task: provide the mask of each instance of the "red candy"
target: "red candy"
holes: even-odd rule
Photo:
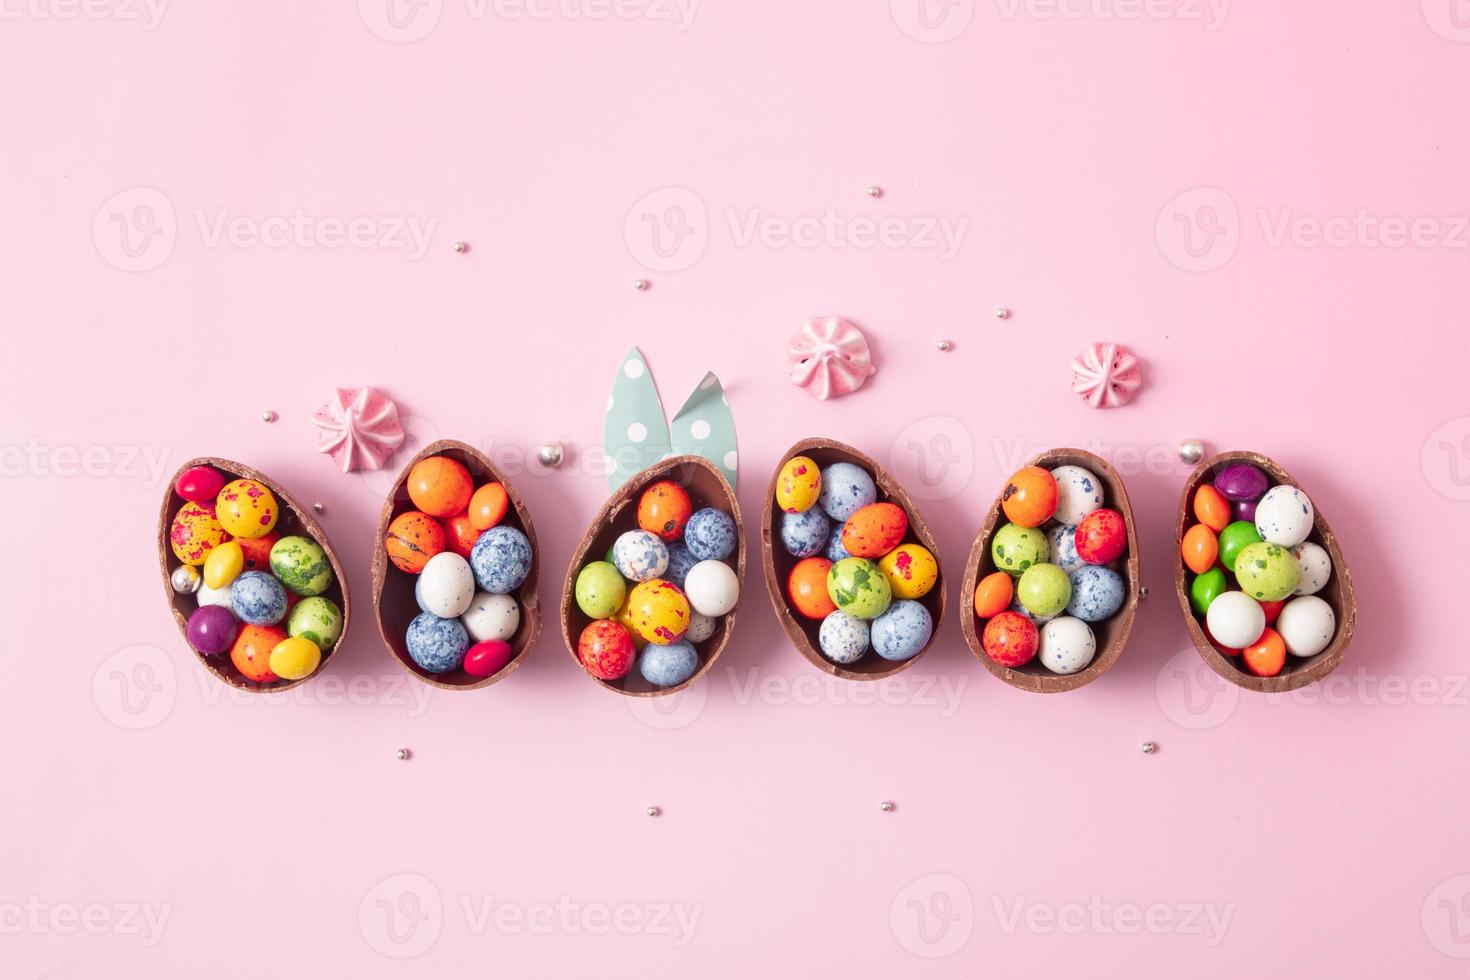
[[[445,539],[448,550],[468,559],[481,532],[475,527],[469,514],[463,513],[444,521]]]
[[[178,495],[186,500],[198,503],[214,501],[225,485],[226,480],[220,472],[209,466],[196,466],[188,469],[179,475],[175,483],[175,490]]]
[[[982,641],[985,652],[995,663],[1012,668],[1020,667],[1032,660],[1038,650],[1039,634],[1036,626],[1028,617],[1013,611],[1005,611],[990,619],[983,632]]]
[[[467,651],[463,663],[464,671],[474,677],[489,677],[506,667],[514,657],[510,644],[502,640],[487,640],[475,644]]]
[[[1266,622],[1268,626],[1274,625],[1287,601],[1285,599],[1271,602],[1260,602],[1261,606],[1266,616]]]
[[[1078,557],[1089,564],[1102,565],[1113,561],[1120,557],[1126,549],[1128,541],[1126,524],[1121,513],[1111,509],[1101,509],[1092,512],[1082,519],[1075,532],[1075,541]]]
[[[631,671],[636,654],[635,648],[631,634],[620,624],[610,620],[596,620],[589,624],[583,631],[579,639],[578,656],[584,666],[593,676],[606,681],[621,679]]]

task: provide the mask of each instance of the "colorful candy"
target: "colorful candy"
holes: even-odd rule
[[[293,637],[303,637],[313,642],[323,652],[332,648],[340,637],[343,627],[342,614],[336,603],[327,597],[315,596],[301,600],[290,612],[287,621],[287,634]]]
[[[254,625],[272,625],[280,622],[287,612],[287,594],[281,583],[269,573],[253,571],[243,573],[234,580],[230,590],[230,605],[235,615],[243,622]]]
[[[285,680],[299,680],[309,676],[319,667],[322,658],[320,648],[309,639],[299,636],[289,636],[272,648],[268,660],[268,665],[271,672]]]
[[[833,662],[842,665],[854,664],[864,656],[870,646],[870,627],[866,621],[836,609],[824,617],[819,628],[819,645],[824,656]]]
[[[636,585],[629,594],[629,603],[635,631],[642,639],[653,644],[667,644],[682,639],[687,631],[692,609],[687,597],[678,587],[665,580],[654,579]]]
[[[725,560],[736,552],[738,536],[734,520],[725,512],[706,507],[695,512],[690,518],[685,530],[684,543],[698,560]]]
[[[1267,491],[1257,504],[1254,519],[1255,526],[1263,541],[1293,549],[1305,541],[1313,529],[1315,517],[1314,506],[1306,494],[1296,487],[1285,485],[1279,485]]]
[[[596,561],[584,566],[579,572],[575,581],[574,594],[578,606],[584,614],[593,619],[605,619],[614,616],[623,603],[627,592],[626,581],[615,566],[605,561]]]
[[[491,593],[502,594],[509,593],[520,587],[530,575],[533,559],[533,552],[528,538],[520,529],[506,525],[499,525],[483,533],[472,551],[470,562],[480,588]]]
[[[1084,565],[1071,575],[1071,598],[1066,608],[1067,615],[1088,623],[1097,623],[1109,619],[1121,609],[1126,599],[1126,587],[1122,578],[1117,572],[1104,566]]]
[[[830,520],[819,508],[811,508],[802,512],[783,512],[780,533],[782,545],[788,553],[795,557],[802,558],[814,556],[822,552],[827,544],[832,528]]]
[[[667,543],[679,541],[693,511],[691,498],[683,486],[665,479],[651,485],[640,495],[637,513],[637,521],[640,528],[658,535]]]
[[[796,456],[788,460],[778,473],[775,493],[777,506],[788,515],[802,513],[813,507],[820,498],[822,490],[822,474],[814,460],[804,456]]]
[[[1053,474],[1040,466],[1027,466],[1012,475],[1001,494],[1002,508],[1009,522],[1022,527],[1039,527],[1052,517],[1058,507],[1059,493],[1058,484]]]
[[[723,616],[734,610],[739,601],[740,583],[734,569],[724,562],[710,560],[697,563],[688,573],[684,591],[693,610],[704,616],[715,617]]]
[[[1266,627],[1265,614],[1259,602],[1241,591],[1226,591],[1215,598],[1209,606],[1205,617],[1209,632],[1221,645],[1234,649],[1244,649],[1257,641]]]
[[[1256,542],[1241,550],[1234,564],[1235,579],[1243,591],[1261,603],[1285,599],[1295,591],[1299,582],[1300,569],[1294,553],[1285,547],[1265,542]]]
[[[1104,486],[1096,475],[1082,466],[1068,464],[1054,468],[1050,472],[1057,486],[1057,504],[1051,518],[1060,524],[1074,527],[1088,514],[1102,507],[1105,501]]]
[[[445,550],[446,541],[443,529],[433,518],[419,511],[405,511],[393,519],[389,526],[385,541],[386,553],[396,568],[410,574],[418,574],[432,557]]]
[[[237,540],[223,542],[213,548],[206,557],[203,566],[203,582],[213,589],[221,589],[229,586],[244,569],[245,563],[244,553]]]
[[[871,620],[885,612],[892,600],[891,587],[877,564],[865,558],[851,557],[835,563],[829,571],[827,585],[829,594],[839,610],[857,618]]]
[[[217,518],[215,506],[211,503],[187,502],[176,513],[170,528],[169,538],[171,547],[176,557],[186,565],[201,566],[212,549],[225,541],[229,536]]]
[[[878,493],[873,477],[861,467],[853,463],[843,461],[832,464],[822,470],[819,504],[824,512],[835,522],[844,523],[860,509],[877,501]]]
[[[1017,668],[1029,663],[1035,656],[1039,645],[1039,635],[1037,627],[1029,618],[1016,612],[1005,611],[989,619],[982,634],[982,647],[991,660],[1004,667]]]
[[[1336,630],[1335,615],[1331,606],[1318,596],[1302,596],[1288,601],[1280,612],[1276,626],[1289,653],[1298,657],[1310,657],[1322,652],[1331,644]]]
[[[462,665],[463,670],[472,677],[482,678],[492,676],[507,666],[514,657],[513,647],[503,640],[492,639],[478,642],[471,646],[465,655]]]
[[[432,517],[447,518],[467,510],[475,489],[471,475],[463,463],[446,456],[431,456],[414,463],[406,482],[406,488],[410,498],[418,510]]]
[[[313,539],[300,535],[291,535],[280,539],[271,549],[269,561],[271,572],[293,593],[299,596],[315,596],[325,592],[333,583],[333,569],[323,549]]]
[[[1287,651],[1283,638],[1276,630],[1266,627],[1257,641],[1242,649],[1241,654],[1244,665],[1249,672],[1257,676],[1268,677],[1277,676],[1284,668]]]
[[[264,536],[274,528],[279,517],[279,505],[273,493],[261,482],[251,479],[238,479],[225,485],[217,495],[215,509],[219,523],[227,533],[238,538],[256,538]]]
[[[470,499],[467,516],[472,526],[479,531],[484,531],[498,525],[508,513],[510,501],[506,488],[498,482],[492,482],[475,489]]]
[[[443,526],[447,550],[468,560],[482,530],[476,528],[466,512],[444,520]]]
[[[824,558],[808,557],[798,562],[789,574],[787,584],[787,594],[793,607],[800,615],[813,620],[822,620],[837,609],[826,589],[827,576],[833,563]]]
[[[459,618],[473,641],[480,642],[495,640],[510,641],[520,627],[520,607],[515,598],[509,595],[477,591],[470,605]]]
[[[1037,658],[1045,668],[1055,674],[1068,675],[1081,671],[1091,663],[1096,653],[1096,638],[1090,626],[1080,619],[1069,616],[1061,616],[1046,623],[1039,631]]]
[[[213,503],[226,482],[222,474],[212,466],[196,466],[185,470],[175,481],[174,490],[184,500],[196,503]]]
[[[1121,512],[1105,508],[1090,513],[1079,523],[1075,537],[1077,554],[1085,563],[1103,565],[1121,558],[1128,545],[1128,537],[1126,523]]]
[[[1231,502],[1213,486],[1201,485],[1196,492],[1193,505],[1193,511],[1196,518],[1201,524],[1218,534],[1231,522]]]
[[[662,645],[649,643],[637,657],[637,668],[643,679],[653,686],[667,688],[685,683],[696,673],[699,663],[698,655],[693,645],[685,639]]]
[[[617,538],[613,546],[613,561],[619,573],[625,578],[634,582],[644,582],[653,580],[662,576],[668,565],[669,557],[667,546],[659,536],[645,530],[632,530],[624,533]]]
[[[468,561],[459,555],[446,551],[435,556],[427,562],[416,583],[421,608],[443,619],[456,619],[468,610],[476,593],[476,579]]]
[[[632,636],[626,628],[610,620],[594,620],[583,629],[578,641],[578,656],[585,669],[595,677],[607,681],[618,680],[628,675],[632,668],[636,653]]]
[[[282,641],[288,638],[286,632],[277,626],[264,626],[247,623],[241,626],[234,643],[230,649],[230,658],[234,667],[246,678],[257,683],[268,683],[281,679],[270,670],[270,652]]]
[[[1030,566],[1016,582],[1016,598],[1027,611],[1039,617],[1052,617],[1061,613],[1071,600],[1071,583],[1066,573],[1057,566],[1047,562]]]
[[[890,502],[879,502],[862,507],[852,515],[844,525],[842,531],[843,545],[852,556],[863,558],[879,558],[895,548],[903,541],[908,529],[908,518],[902,507]]]
[[[992,561],[996,568],[1017,577],[1033,565],[1047,561],[1050,555],[1046,534],[1041,530],[1008,523],[1000,528],[992,538],[991,553]]]
[[[988,619],[1009,608],[1014,598],[1014,579],[1007,572],[999,571],[988,574],[977,583],[974,598],[974,608],[976,616],[982,619]]]
[[[211,656],[221,654],[230,649],[238,634],[239,624],[234,614],[225,607],[213,605],[197,607],[189,616],[186,626],[186,640],[200,653]]]
[[[444,674],[459,668],[469,647],[469,638],[465,627],[456,619],[441,618],[429,612],[422,612],[410,622],[405,639],[407,650],[411,659],[426,672],[434,674]]]
[[[916,543],[902,544],[890,551],[880,559],[879,566],[888,580],[894,597],[898,599],[918,599],[928,594],[937,583],[939,574],[938,562],[929,550]]]
[[[1181,551],[1185,565],[1196,574],[1201,574],[1213,567],[1219,555],[1219,544],[1216,535],[1207,525],[1197,524],[1189,529],[1182,538]]]
[[[933,630],[932,618],[927,608],[919,602],[909,599],[899,599],[891,603],[887,610],[873,620],[870,629],[870,641],[874,652],[884,659],[890,661],[907,661],[920,653],[929,643]]]

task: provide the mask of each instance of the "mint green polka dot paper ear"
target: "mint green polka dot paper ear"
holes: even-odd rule
[[[674,417],[671,427],[672,448],[675,455],[697,455],[708,459],[717,465],[733,489],[737,483],[738,458],[734,420],[718,376],[711,372],[707,374]]]
[[[733,488],[736,483],[738,464],[734,421],[718,376],[708,372],[673,419],[672,429],[666,421],[662,404],[647,364],[635,346],[628,351],[615,376],[605,418],[604,441],[610,490],[615,491],[640,471],[672,455],[699,455],[716,464]]]

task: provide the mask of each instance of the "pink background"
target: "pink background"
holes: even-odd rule
[[[11,369],[1,394],[7,531],[0,972],[9,977],[975,975],[1458,975],[1470,950],[1470,788],[1462,752],[1470,716],[1457,568],[1470,493],[1470,406],[1465,397],[1469,25],[1463,2],[1230,4],[1221,20],[1197,0],[960,1],[916,20],[917,2],[702,2],[687,25],[661,0],[618,0],[625,19],[585,7],[430,0],[387,21],[383,4],[170,4],[156,24],[129,1],[6,3],[0,66],[0,300]],[[528,662],[504,684],[469,694],[434,693],[402,672],[377,637],[368,595],[372,531],[387,476],[343,476],[315,452],[309,414],[338,385],[377,384],[398,398],[417,438],[458,437],[489,448],[514,470],[540,532],[544,603],[552,607],[571,549],[608,487],[585,463],[620,356],[641,344],[672,411],[709,367],[726,382],[739,429],[747,532],[756,532],[765,484],[787,444],[820,433],[862,446],[909,480],[944,549],[952,612],[922,663],[879,690],[826,680],[787,646],[752,575],[734,641],[707,680],[676,704],[632,703],[582,677],[550,621]],[[1170,593],[1179,439],[1270,453],[1304,482],[1343,540],[1361,597],[1358,638],[1330,683],[1274,699],[1225,688],[1197,662]],[[965,650],[954,610],[971,536],[1007,472],[1036,448],[1094,445],[1128,476],[1151,592],[1122,662],[1090,688],[1048,699],[995,682]],[[234,696],[196,666],[166,612],[152,553],[161,475],[206,452],[251,462],[325,510],[358,603],[350,637],[322,677],[279,699]],[[851,399],[820,405],[785,381],[783,344],[805,317],[850,316],[873,338],[880,374]],[[1146,388],[1127,409],[1094,413],[1066,390],[1071,355],[1097,338],[1127,342],[1146,360]],[[362,217],[362,243],[333,248],[314,236],[254,245],[247,232],[299,208],[323,233]],[[778,233],[830,210],[844,230],[799,246]],[[547,439],[565,442],[574,458],[550,474],[517,463]],[[926,246],[925,225],[968,222],[953,255]],[[399,217],[434,227],[422,252],[393,246]],[[877,245],[847,222],[897,218]]]

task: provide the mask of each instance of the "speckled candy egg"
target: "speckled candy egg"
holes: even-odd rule
[[[702,615],[696,611],[691,614],[689,627],[685,637],[687,641],[697,644],[704,642],[713,637],[719,626],[719,619]]]
[[[227,540],[229,536],[217,519],[214,504],[208,503],[186,502],[176,513],[170,527],[169,540],[175,556],[186,565],[201,566],[212,549]]]
[[[1242,591],[1227,591],[1218,596],[1210,603],[1206,618],[1206,623],[1209,633],[1220,645],[1232,649],[1241,650],[1257,642],[1266,627],[1266,617],[1260,603]]]
[[[1246,463],[1232,463],[1221,468],[1213,481],[1215,488],[1228,499],[1234,501],[1247,501],[1258,500],[1266,493],[1269,482],[1264,472],[1254,465]]]
[[[579,609],[591,619],[605,619],[614,616],[626,597],[627,583],[616,567],[605,561],[587,563],[579,572],[575,581],[574,594]]]
[[[519,587],[530,574],[533,560],[532,548],[526,535],[517,528],[501,525],[485,531],[478,540],[472,552],[470,563],[480,588],[489,592],[499,594],[508,593]]]
[[[635,630],[644,640],[652,644],[669,644],[682,639],[686,634],[692,610],[688,599],[681,589],[666,580],[654,579],[635,586],[629,596],[629,605]]]
[[[1093,632],[1086,622],[1070,616],[1063,616],[1049,622],[1040,629],[1037,655],[1042,665],[1055,674],[1070,675],[1082,670],[1092,662],[1096,653],[1096,640]]]
[[[1096,623],[1108,619],[1121,609],[1126,598],[1126,587],[1122,576],[1111,569],[1101,566],[1084,565],[1071,574],[1072,595],[1066,609],[1066,614],[1087,623]]]
[[[828,574],[827,586],[829,594],[839,610],[860,619],[872,619],[883,613],[892,601],[891,589],[887,580],[876,563],[864,558],[851,557],[834,563]]]
[[[446,547],[446,537],[443,527],[431,517],[419,511],[405,511],[393,519],[389,526],[385,539],[385,551],[397,569],[410,574],[418,574],[430,558],[444,551]]]
[[[885,660],[900,662],[911,659],[922,651],[932,637],[933,627],[931,615],[924,605],[914,600],[900,599],[893,602],[885,612],[872,621],[870,634],[873,650]]]
[[[597,620],[586,626],[580,635],[578,645],[578,658],[588,672],[598,679],[611,682],[625,677],[632,669],[636,652],[634,641],[628,630],[621,625],[610,620]]]
[[[813,507],[819,501],[822,490],[822,474],[816,463],[808,457],[798,455],[788,460],[782,467],[777,476],[775,498],[778,507],[784,512],[790,514],[802,513]]]
[[[292,592],[300,596],[320,595],[331,586],[333,579],[332,567],[322,547],[306,536],[291,535],[280,539],[270,551],[270,570]]]
[[[432,456],[418,461],[413,466],[405,484],[408,493],[416,508],[433,517],[447,518],[467,510],[475,488],[469,470],[458,460],[444,456]]]
[[[509,665],[514,656],[514,652],[510,644],[502,640],[486,640],[472,645],[466,653],[462,665],[465,672],[471,676],[481,678],[492,676]]]
[[[235,668],[246,678],[257,683],[268,683],[281,679],[270,670],[269,661],[271,651],[282,641],[288,638],[286,632],[278,626],[265,626],[244,624],[240,628],[234,643],[230,649],[230,659]]]
[[[1019,576],[1032,565],[1048,561],[1050,550],[1045,533],[1037,528],[1027,528],[1008,523],[1002,526],[993,537],[991,547],[992,560],[997,570],[1004,571],[1014,576]]]
[[[330,650],[340,638],[343,627],[343,618],[340,610],[332,600],[321,596],[305,598],[290,611],[287,621],[288,636],[309,638],[322,651]]]
[[[1058,523],[1046,532],[1050,561],[1069,575],[1086,564],[1076,552],[1076,526]]]
[[[842,542],[840,534],[831,534],[826,547],[823,552],[823,556],[829,561],[834,563],[848,557],[852,557]]]
[[[1062,524],[1075,526],[1088,514],[1104,506],[1104,488],[1097,476],[1084,467],[1069,464],[1054,468],[1050,471],[1057,484],[1058,499],[1053,519]]]
[[[666,542],[673,542],[680,539],[689,518],[692,514],[692,502],[685,488],[671,481],[657,481],[645,489],[640,496],[637,511],[637,521],[640,528],[656,534]]]
[[[287,596],[284,588],[278,580],[268,573],[252,571],[243,573],[236,578],[231,587],[231,609],[241,621],[254,625],[272,625],[280,622],[287,612]]]
[[[650,643],[637,657],[637,668],[640,675],[649,683],[657,687],[670,687],[682,684],[692,678],[699,666],[698,654],[692,644],[683,640],[661,645]]]
[[[1054,515],[1058,501],[1058,489],[1055,479],[1049,471],[1039,466],[1027,466],[1013,474],[1002,491],[1001,498],[1003,512],[1010,522],[1026,527],[1040,527]]]
[[[668,565],[662,577],[673,582],[683,588],[690,569],[700,561],[683,542],[679,541],[668,545],[669,558]]]
[[[1269,490],[1257,504],[1254,522],[1263,541],[1289,548],[1294,548],[1305,541],[1313,528],[1315,513],[1311,500],[1298,488],[1286,485],[1279,485]]]
[[[510,640],[518,630],[520,623],[520,611],[518,603],[512,596],[479,591],[474,596],[468,609],[459,617],[473,641],[480,642],[495,640]]]
[[[783,513],[780,533],[783,546],[790,555],[799,558],[815,556],[823,551],[831,531],[831,523],[821,508],[811,508],[801,513]]]
[[[837,664],[848,665],[859,661],[870,647],[870,629],[868,623],[839,610],[835,610],[824,617],[819,628],[818,638],[822,654],[829,660]]]
[[[420,667],[429,673],[442,674],[459,668],[469,647],[469,637],[464,627],[458,620],[439,617],[425,611],[411,621],[406,634],[406,645],[411,659]]]
[[[834,521],[844,523],[860,509],[877,501],[877,488],[872,476],[860,466],[849,462],[840,462],[829,465],[822,472],[820,507]]]
[[[1088,514],[1079,524],[1075,536],[1077,555],[1087,563],[1100,565],[1109,563],[1121,557],[1128,545],[1127,526],[1122,514],[1115,510],[1103,508]]]
[[[888,580],[893,596],[898,599],[918,599],[928,594],[937,583],[939,572],[938,562],[929,550],[918,544],[906,543],[895,548],[880,559],[879,566]]]
[[[669,560],[668,546],[656,535],[645,530],[631,530],[623,533],[615,540],[612,551],[614,564],[618,572],[626,579],[635,583],[649,581],[661,577],[667,568]]]
[[[1335,615],[1330,605],[1318,596],[1303,596],[1291,600],[1283,607],[1277,621],[1276,630],[1282,636],[1288,652],[1298,657],[1310,657],[1322,652],[1331,643],[1335,633]]]
[[[468,609],[476,593],[476,581],[468,561],[459,555],[446,551],[431,558],[419,576],[418,585],[420,604],[424,610],[441,618],[456,618]]]
[[[269,558],[270,552],[279,539],[279,535],[273,532],[254,539],[240,538],[235,539],[235,543],[239,545],[244,557],[244,570],[270,571]]]
[[[1067,574],[1057,565],[1043,562],[1031,566],[1020,576],[1016,586],[1016,598],[1027,610],[1038,616],[1050,617],[1061,613],[1069,603],[1071,596],[1071,584]]]
[[[1332,573],[1332,561],[1326,549],[1313,542],[1304,542],[1293,550],[1299,569],[1299,579],[1295,595],[1314,595],[1327,585]]]
[[[1292,594],[1299,583],[1300,570],[1294,553],[1288,548],[1266,542],[1259,542],[1246,546],[1237,556],[1233,570],[1242,591],[1261,602],[1270,602],[1283,599]]]
[[[186,626],[186,637],[191,646],[202,654],[213,656],[221,654],[230,649],[237,637],[239,625],[237,619],[229,609],[220,606],[211,605],[198,607],[189,617]]]
[[[272,491],[257,480],[242,479],[226,484],[216,498],[216,512],[219,522],[226,532],[236,537],[247,538],[258,538],[268,533],[274,528],[279,516],[279,505]]]
[[[684,591],[690,605],[694,611],[707,616],[716,617],[725,615],[737,606],[740,594],[740,583],[735,570],[723,562],[710,560],[697,563],[688,574]]]
[[[685,529],[684,542],[695,557],[700,560],[724,560],[736,551],[738,539],[735,523],[730,515],[713,508],[703,508],[691,516]]]
[[[1039,634],[1037,626],[1026,616],[1006,610],[988,621],[982,635],[982,647],[993,662],[1005,667],[1014,668],[1023,666],[1034,658],[1039,644]]]
[[[843,544],[853,556],[876,559],[886,554],[902,542],[908,528],[908,518],[902,507],[890,502],[879,502],[862,507],[850,517],[842,529]]]

